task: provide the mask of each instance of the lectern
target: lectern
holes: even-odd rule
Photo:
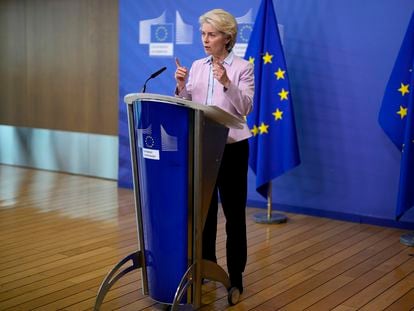
[[[116,281],[124,275],[136,269],[141,269],[143,293],[158,302],[171,305],[171,309],[176,310],[181,304],[190,305],[197,310],[201,305],[201,287],[202,279],[208,279],[220,282],[228,289],[228,304],[236,304],[239,298],[238,288],[231,288],[228,274],[216,263],[202,259],[202,234],[228,133],[228,128],[242,128],[244,120],[235,117],[217,107],[198,104],[181,98],[145,93],[127,94],[124,99],[127,107],[129,131],[139,250],[122,259],[108,274],[102,283],[96,299],[95,310],[99,309],[107,292]]]

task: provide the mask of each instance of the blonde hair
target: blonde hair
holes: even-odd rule
[[[221,9],[214,9],[207,12],[200,16],[199,21],[200,25],[207,23],[211,24],[214,28],[228,36],[229,41],[226,46],[227,51],[231,51],[234,46],[236,42],[237,34],[237,23],[233,15]]]

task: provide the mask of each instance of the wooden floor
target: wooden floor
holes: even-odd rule
[[[0,310],[92,310],[98,288],[105,275],[119,260],[138,249],[132,191],[118,188],[116,182],[84,177],[0,165]],[[248,262],[244,277],[245,290],[239,303],[233,307],[227,306],[227,292],[220,283],[210,282],[203,285],[203,310],[414,310],[414,249],[399,243],[399,237],[404,232],[399,230],[292,214],[288,214],[289,220],[287,224],[277,225],[265,225],[253,223],[252,216],[258,209],[248,208]],[[141,293],[140,271],[125,276],[116,283],[105,299],[102,310],[162,310],[163,306],[157,304]],[[219,264],[225,268],[223,218],[221,214],[218,240]]]

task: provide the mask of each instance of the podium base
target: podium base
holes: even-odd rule
[[[401,243],[407,246],[414,246],[414,232],[409,232],[411,233],[407,233],[400,236],[400,243]]]
[[[124,258],[118,263],[111,270],[107,275],[101,284],[95,301],[94,311],[99,311],[102,303],[107,293],[114,284],[115,282],[128,273],[137,269],[142,268],[142,258],[143,254],[140,250],[130,254]],[[121,269],[129,260],[132,264],[126,268],[122,270]]]
[[[255,222],[265,224],[276,224],[285,223],[287,222],[287,218],[285,215],[278,213],[272,213],[269,218],[267,213],[258,213],[253,216],[255,221]]]

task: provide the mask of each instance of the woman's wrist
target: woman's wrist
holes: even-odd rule
[[[184,88],[184,85],[182,85],[178,83],[176,85],[176,92],[177,96]]]
[[[232,82],[228,79],[223,85],[226,90],[230,87],[231,83]]]

